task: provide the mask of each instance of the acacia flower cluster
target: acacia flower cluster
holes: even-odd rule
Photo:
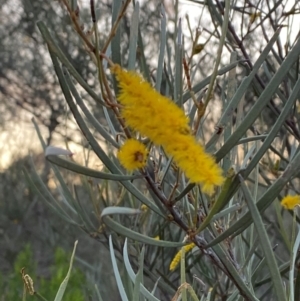
[[[180,259],[181,259],[182,249],[178,251],[174,257],[170,264],[169,269],[171,271],[175,270],[178,265],[179,265]],[[189,244],[183,247],[185,252],[186,253],[193,249],[195,246],[194,242]]]
[[[118,152],[118,158],[120,162],[127,170],[132,171],[136,169],[142,168],[146,165],[147,161],[148,151],[144,144],[143,144],[137,140],[133,139],[129,139],[125,141],[125,142]]]
[[[287,195],[282,199],[281,204],[285,209],[291,210],[295,208],[295,207],[300,205],[300,195],[296,195],[292,196],[293,195]]]
[[[222,175],[222,170],[216,163],[213,157],[206,153],[202,145],[197,142],[189,127],[189,120],[182,109],[179,108],[173,101],[168,98],[163,96],[151,87],[151,85],[135,72],[129,72],[123,69],[118,65],[114,65],[111,70],[116,76],[119,83],[120,91],[118,96],[118,100],[122,106],[121,115],[125,120],[126,125],[146,136],[155,144],[163,147],[168,155],[172,156],[174,161],[190,180],[191,182],[201,184],[204,192],[211,194],[215,185],[221,185],[224,179]]]

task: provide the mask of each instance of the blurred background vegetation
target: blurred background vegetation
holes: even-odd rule
[[[2,0],[0,6],[0,124],[1,128],[0,221],[0,291],[4,291],[0,300],[21,300],[23,288],[20,270],[24,266],[35,282],[41,294],[52,300],[68,269],[70,254],[75,240],[79,240],[73,273],[64,300],[97,300],[94,285],[98,285],[104,299],[120,300],[108,252],[108,232],[99,233],[98,217],[91,213],[95,204],[103,203],[102,207],[129,204],[140,209],[140,204],[116,184],[99,182],[61,169],[61,174],[84,209],[90,221],[90,228],[73,225],[62,218],[46,204],[25,177],[23,172],[25,168],[28,174],[35,173],[33,165],[55,199],[63,203],[64,199],[61,187],[43,154],[43,150],[31,120],[33,116],[40,129],[47,145],[59,145],[76,151],[76,162],[102,170],[107,170],[93,153],[86,139],[79,130],[63,95],[46,46],[35,22],[43,20],[57,44],[81,76],[96,93],[100,93],[96,64],[92,61],[90,52],[76,33],[74,27],[62,1],[24,0],[9,1]],[[212,74],[220,39],[224,1],[139,1],[137,52],[135,65],[146,78],[155,82],[162,27],[162,20],[166,20],[166,49],[160,93],[172,96],[171,88],[174,78],[168,77],[176,64],[173,58],[178,50],[178,30],[182,31],[183,52],[190,60],[192,81],[197,84]],[[300,13],[300,3],[286,0],[260,1],[238,1],[231,1],[230,21],[219,69],[238,62],[233,90],[240,85],[244,77],[250,73],[255,62],[278,28],[284,26],[277,40],[238,107],[231,112],[233,128],[238,125],[256,101],[299,37],[299,23],[295,22]],[[263,193],[268,185],[278,178],[297,149],[300,136],[298,127],[299,117],[299,103],[297,102],[290,113],[259,165],[260,175],[259,196]],[[147,282],[152,288],[160,275],[166,284],[160,284],[160,298],[168,301],[178,288],[179,274],[166,276],[170,262],[177,250],[170,249],[164,250],[151,246],[146,250]],[[215,127],[218,123],[227,94],[232,96],[234,92],[226,91],[229,67],[216,78],[212,98],[200,129],[202,141],[207,142],[216,131]],[[286,79],[282,83],[277,96],[273,97],[248,130],[253,136],[269,132],[279,115],[286,100],[295,81]],[[108,48],[107,53],[113,61],[126,67],[130,56],[129,52],[134,10],[137,1],[132,1],[123,17],[117,33],[119,41],[119,53]],[[112,10],[121,7],[121,0],[94,1],[99,30],[99,45],[104,45],[112,25]],[[162,221],[150,230],[141,222],[151,216],[144,212],[138,227],[145,234],[167,240],[182,242],[182,233],[173,225],[166,226]],[[117,134],[121,128],[111,111],[105,110],[84,91],[79,91],[89,109],[99,122],[109,128],[107,120],[111,121]],[[271,207],[264,217],[269,226],[268,233],[274,237],[273,246],[277,245],[282,263],[289,258],[289,252],[283,245],[278,229],[282,229],[277,219],[275,209]],[[89,38],[94,35],[89,0],[76,1],[70,2],[78,16],[78,21]],[[114,236],[114,241],[117,257],[121,259],[124,240]],[[269,289],[262,281],[261,300],[270,300]],[[213,280],[204,287],[197,285],[199,296],[215,284]],[[138,267],[137,250],[131,249],[135,267]],[[106,140],[95,130],[94,137],[102,144]],[[298,64],[289,76],[299,78]],[[237,161],[241,167],[244,159],[236,149]],[[145,182],[134,180],[137,186],[146,191]],[[192,272],[192,262],[202,256],[196,253],[187,269]],[[122,222],[130,226],[134,220],[127,216]],[[220,145],[212,143],[211,152],[218,150]],[[107,152],[113,154],[112,146],[107,145]],[[288,213],[284,223],[291,224]],[[187,85],[183,83],[183,93],[187,91]],[[291,185],[296,192],[300,191],[299,187]],[[205,91],[209,81],[200,90]],[[224,291],[224,299],[215,300],[228,300]],[[74,220],[79,217],[73,213]],[[232,59],[233,51],[237,56]]]

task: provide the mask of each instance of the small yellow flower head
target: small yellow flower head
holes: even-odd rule
[[[148,206],[144,204],[141,205],[141,210],[143,211],[147,211],[148,210]]]
[[[118,65],[114,65],[112,70],[119,82],[120,92],[118,96],[118,101],[122,104],[121,116],[125,119],[126,125],[146,136],[157,145],[161,145],[164,148],[168,155],[172,156],[175,162],[185,173],[192,183],[201,184],[202,190],[206,193],[211,194],[215,185],[221,185],[224,180],[222,174],[222,170],[215,162],[213,157],[206,153],[204,149],[191,134],[189,126],[189,119],[185,116],[185,112],[180,108],[170,99],[161,95],[147,82],[139,75],[133,71],[128,72],[124,70]]]
[[[292,195],[288,195],[282,199],[281,204],[285,209],[291,210],[295,208],[295,207],[300,205],[300,195],[290,196]]]
[[[169,270],[172,271],[176,269],[176,268],[179,264],[181,258],[182,250],[182,249],[178,251],[174,257],[171,263],[170,264]],[[191,243],[183,247],[185,251],[185,253],[189,252],[191,250],[195,247],[195,244],[193,243]]]
[[[118,152],[118,158],[120,162],[127,170],[132,171],[139,168],[144,168],[142,167],[146,166],[147,161],[148,151],[144,145],[140,142],[134,139],[129,139],[125,141],[125,142]]]

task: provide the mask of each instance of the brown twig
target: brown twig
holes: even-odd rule
[[[106,76],[102,67],[102,62],[98,66],[100,70],[99,73],[100,83],[103,99],[104,99],[108,107],[112,109],[116,117],[119,121],[127,137],[132,137],[122,118],[121,117],[118,109],[119,105],[114,101],[114,97],[109,86]],[[95,47],[87,37],[83,30],[78,21],[78,14],[77,10],[73,11],[69,4],[67,0],[61,0],[65,6],[70,16],[72,22],[76,31],[85,43],[88,48],[95,56],[97,60],[100,59],[100,63],[104,57],[112,68],[113,65],[115,64],[102,52],[102,53],[97,52],[97,47]],[[94,29],[96,26],[96,15],[94,9],[94,4],[91,0],[91,6],[92,20],[94,24]],[[126,3],[131,1],[127,1],[124,5],[121,11],[124,15],[124,8],[128,8],[127,7],[129,3],[125,6]],[[103,83],[104,87],[106,93],[105,94],[101,83]],[[120,17],[121,13],[119,16]],[[115,27],[116,23],[114,26]]]
[[[110,33],[103,48],[102,49],[102,53],[105,53],[112,39],[115,35],[120,22],[122,19],[125,13],[127,8],[131,1],[132,0],[126,0],[126,1],[123,6],[119,14],[115,23],[112,28]]]

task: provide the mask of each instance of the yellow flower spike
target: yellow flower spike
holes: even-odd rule
[[[120,162],[127,170],[132,171],[136,169],[142,168],[146,166],[147,161],[148,151],[144,145],[140,142],[134,139],[128,139],[120,149],[118,153],[118,158]]]
[[[285,209],[291,210],[295,208],[295,207],[300,205],[300,195],[296,195],[292,196],[293,195],[288,195],[282,199],[281,204]]]
[[[170,264],[169,270],[172,271],[174,271],[179,264],[180,260],[181,260],[181,256],[182,250],[179,250],[174,257]],[[195,247],[195,244],[193,243],[191,243],[183,247],[185,251],[185,253],[189,252],[191,250]]]
[[[193,183],[201,184],[203,192],[210,194],[213,193],[214,186],[220,186],[223,182],[222,170],[215,162],[214,158],[205,152],[204,148],[199,144],[191,133],[189,126],[189,119],[185,115],[184,111],[180,108],[170,99],[161,95],[147,82],[139,75],[135,72],[123,70],[119,65],[113,65],[112,70],[119,82],[120,92],[118,96],[118,100],[123,107],[121,111],[121,116],[125,119],[126,125],[146,136],[155,144],[163,147],[168,155],[172,156],[177,165]]]

